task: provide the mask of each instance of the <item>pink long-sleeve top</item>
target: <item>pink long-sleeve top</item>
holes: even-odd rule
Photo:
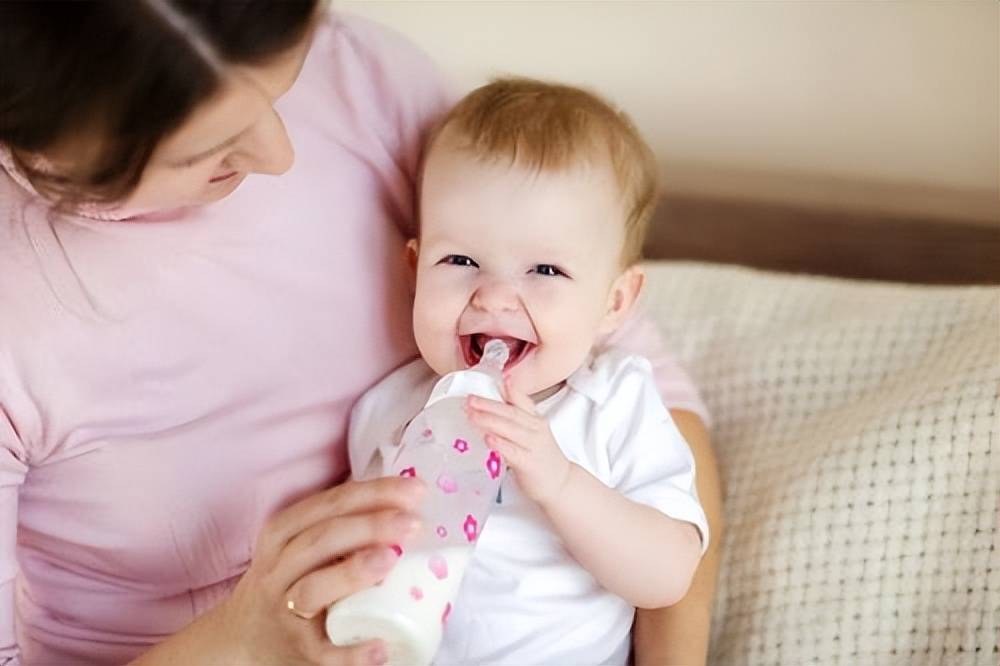
[[[248,566],[258,529],[277,509],[346,477],[346,419],[352,405],[367,387],[414,355],[403,255],[404,236],[413,218],[413,188],[422,134],[450,102],[431,63],[398,36],[365,21],[331,17],[318,31],[299,80],[277,104],[296,151],[295,165],[281,177],[251,176],[227,200],[174,216],[116,221],[57,214],[8,172],[0,170],[0,664],[124,663],[182,627],[225,596]],[[657,348],[656,334],[637,320],[620,342],[653,356],[666,405],[704,413],[696,391],[677,366]]]

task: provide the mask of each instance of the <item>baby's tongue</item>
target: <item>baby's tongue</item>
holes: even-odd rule
[[[489,341],[494,339],[502,341],[508,347],[509,359],[514,359],[521,349],[524,343],[521,339],[502,336],[493,336],[481,334],[477,334],[476,339],[477,344],[480,350],[485,350],[486,345]]]

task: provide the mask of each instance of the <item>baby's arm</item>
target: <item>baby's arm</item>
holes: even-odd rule
[[[604,587],[639,608],[656,608],[673,605],[684,597],[698,564],[702,548],[699,532],[693,524],[672,518],[654,508],[632,501],[604,484],[578,465],[571,463],[563,488],[540,505],[553,524],[571,554]]]
[[[631,393],[637,400],[634,418],[611,452],[613,489],[564,456],[544,418],[538,416],[530,399],[505,386],[507,404],[473,397],[469,400],[470,417],[487,432],[486,439],[515,471],[522,491],[543,509],[574,558],[603,586],[639,608],[654,608],[674,604],[684,596],[699,561],[703,546],[695,523],[708,530],[693,488],[693,462],[685,444],[663,408],[652,384],[637,388],[635,381],[628,386],[618,387],[621,393]],[[666,507],[684,521],[673,518],[654,507]],[[630,412],[633,405],[630,396],[620,395]]]

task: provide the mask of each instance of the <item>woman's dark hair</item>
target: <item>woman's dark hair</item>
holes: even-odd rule
[[[36,188],[62,199],[110,202],[126,197],[137,184],[154,149],[163,137],[180,126],[197,104],[213,93],[221,84],[221,68],[226,64],[261,64],[297,43],[309,28],[318,0],[97,0],[75,1],[0,0],[0,143],[15,151],[40,152],[85,130],[102,138],[97,154],[84,173],[56,176],[17,162]]]

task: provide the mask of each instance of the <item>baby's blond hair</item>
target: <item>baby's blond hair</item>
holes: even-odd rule
[[[460,101],[444,118],[432,135],[428,145],[428,154],[436,139],[445,131],[459,139],[459,146],[486,160],[508,160],[513,164],[542,172],[567,170],[584,162],[599,163],[606,159],[617,180],[625,213],[625,239],[622,250],[622,261],[627,266],[640,260],[647,227],[657,200],[658,186],[658,170],[655,158],[628,116],[595,94],[572,86],[553,84],[525,78],[502,78],[476,89]]]

